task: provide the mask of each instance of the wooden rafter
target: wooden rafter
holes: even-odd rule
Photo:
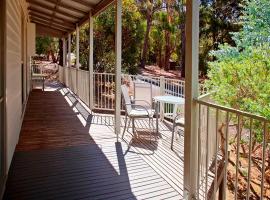
[[[50,20],[52,19],[48,16],[43,14],[37,13],[39,12],[34,12],[30,11],[29,14],[31,18],[31,16],[41,18],[46,20]],[[66,25],[70,27],[74,27],[76,26],[72,23],[66,21],[62,19],[60,19],[56,17],[54,17],[54,21],[59,23],[63,23],[61,24]]]
[[[72,1],[87,7],[89,8],[93,8],[94,4],[88,2],[84,0],[72,0]]]
[[[31,21],[37,21],[42,24],[43,22],[47,26],[52,28],[56,27],[58,30],[65,31],[68,33],[75,30],[75,24],[78,24],[80,26],[85,23],[88,19],[91,12],[91,16],[95,16],[107,8],[107,7],[115,2],[115,0],[101,0],[98,4],[84,0],[69,0],[75,2],[80,5],[83,6],[81,10],[79,6],[73,7],[64,1],[58,0],[49,0],[45,1],[33,0],[26,0],[29,4],[28,8]],[[90,11],[85,11],[87,7]],[[46,3],[52,4],[50,5]]]
[[[31,7],[28,8],[28,9],[30,12],[31,13],[37,14],[35,13],[41,14],[46,16],[48,15],[52,15],[48,13],[38,9]],[[74,20],[71,20],[67,18],[63,18],[58,16],[56,16],[53,18],[60,20],[64,22],[71,23],[73,23]]]
[[[40,21],[36,19],[31,19],[31,23],[32,22],[38,25],[46,27],[52,29],[63,32],[67,32],[69,31],[63,28],[60,28],[56,26],[52,27],[47,23],[42,21]]]
[[[56,22],[51,22],[51,20],[49,19],[40,18],[36,16],[31,16],[31,19],[35,19],[43,21],[49,23],[53,26],[57,26],[62,27],[66,29],[70,29],[70,30],[74,29],[74,26],[73,25],[71,26],[66,25],[62,23]]]
[[[41,35],[45,36],[49,35],[49,36],[61,38],[64,34],[64,32],[53,28],[47,26],[42,24],[43,25],[38,24],[37,23],[36,28],[37,35]]]
[[[61,1],[62,0],[57,0],[55,4],[53,12],[51,18],[51,25],[53,23],[55,14]]]
[[[48,21],[46,20],[33,17],[31,17],[31,21],[40,23],[41,24],[43,23],[45,25],[49,26],[49,27],[57,29],[63,31],[68,31],[66,32],[73,30],[73,28],[64,26],[65,25],[57,24],[52,24]]]
[[[54,11],[54,8],[56,7],[51,7],[45,4],[35,0],[27,0],[28,4],[29,3],[33,5],[36,5],[42,7],[44,11],[45,10]],[[74,19],[77,20],[79,19],[79,17],[64,11],[60,10],[58,10],[57,13],[61,14]],[[30,6],[31,9],[31,5]]]
[[[84,14],[88,13],[84,11],[79,9],[66,4],[64,2],[60,2],[59,5],[61,7],[75,12],[83,14]],[[58,1],[56,0],[47,0],[48,2],[55,3]]]

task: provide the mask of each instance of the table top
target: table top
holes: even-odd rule
[[[168,103],[179,105],[181,105],[185,103],[185,99],[181,97],[172,96],[168,96],[164,95],[165,96],[157,96],[153,97],[153,99],[155,102]]]

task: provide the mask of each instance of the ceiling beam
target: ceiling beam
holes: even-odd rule
[[[50,24],[36,19],[30,19],[31,21],[32,22],[38,25],[44,26],[58,31],[64,32],[65,33],[70,31],[63,28],[60,28],[56,26],[51,27]]]
[[[87,14],[88,13],[84,11],[71,6],[64,3],[65,2],[60,2],[59,5],[61,7],[75,12],[83,14]],[[46,0],[49,2],[53,3],[57,3],[57,0]]]
[[[35,21],[41,23],[43,23],[49,26],[50,27],[54,27],[56,29],[64,31],[70,31],[74,29],[75,28],[69,27],[67,27],[63,25],[59,24],[55,24],[55,22],[52,23],[54,24],[49,23],[51,22],[43,19],[40,19],[35,17],[31,17],[30,19],[31,21]]]
[[[50,23],[52,24],[54,20],[55,12],[56,12],[61,1],[62,0],[57,0],[55,4],[53,12],[51,18],[51,22]]]
[[[28,8],[28,9],[30,12],[31,13],[37,14],[36,13],[44,15],[51,15],[51,12],[50,14],[41,10],[31,7]],[[56,19],[62,20],[63,22],[72,23],[75,21],[73,20],[72,20],[64,18],[57,16],[53,17]]]
[[[68,26],[58,22],[51,22],[51,21],[49,18],[48,20],[34,16],[33,16],[29,19],[35,19],[50,23],[52,24],[52,26],[64,27],[63,28],[72,30],[76,27],[74,26]]]
[[[47,25],[36,24],[36,31],[37,35],[44,36],[50,36],[59,38],[63,37],[63,36],[65,32],[54,29],[50,27],[45,26]]]
[[[31,16],[41,18],[46,20],[50,20],[52,19],[48,16],[42,14],[38,14],[40,13],[30,11],[29,14]],[[68,22],[65,21],[65,20],[57,18],[58,17],[54,17],[54,21],[57,23],[61,23],[70,27],[75,27],[75,24]]]
[[[43,10],[45,9],[50,11],[54,11],[55,7],[51,7],[45,4],[35,0],[27,0],[28,3],[30,3],[30,7],[31,9],[31,4],[34,5],[40,6]],[[79,17],[64,11],[58,10],[57,13],[61,14],[74,19],[78,20],[79,18]]]
[[[93,8],[94,6],[95,5],[84,0],[72,0],[72,1],[87,7],[89,8]]]

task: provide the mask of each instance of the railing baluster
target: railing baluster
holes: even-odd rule
[[[253,120],[254,119],[250,118],[250,124],[249,139],[249,151],[248,166],[248,174],[247,189],[247,200],[251,199],[250,198],[250,181],[251,165],[251,159],[252,143],[252,132]]]
[[[201,165],[200,161],[201,163],[201,104],[199,104],[199,116],[198,131],[198,166],[199,164],[198,168],[198,172],[197,173],[199,178],[197,180],[197,190],[198,188],[197,194],[198,192],[197,196],[198,194],[197,198],[199,199],[200,184],[200,180],[201,176],[200,175],[200,171],[202,171]]]
[[[103,93],[104,95],[103,90],[104,86],[103,77],[104,74],[102,72],[101,77],[101,108],[104,108],[104,103],[103,100],[104,102],[103,95],[104,97]]]
[[[105,74],[105,107],[108,109],[109,108],[107,104],[107,100],[108,94],[107,96],[108,92],[108,88],[107,85],[108,87],[108,82],[107,78],[109,78],[107,76],[109,75]]]
[[[226,112],[226,125],[225,142],[225,155],[224,172],[223,189],[222,195],[223,193],[222,199],[224,200],[226,199],[226,195],[227,181],[227,173],[228,157],[228,143],[229,137],[228,139],[229,133],[229,112]]]
[[[219,109],[216,109],[216,125],[215,123],[216,132],[215,130],[216,135],[216,139],[215,143],[216,141],[215,152],[215,172],[214,187],[213,199],[215,199],[215,197],[217,189],[217,166],[218,162],[217,164],[218,156],[218,130],[219,114]]]
[[[98,108],[100,108],[100,74],[98,74],[98,87],[97,85],[98,93],[97,92],[98,95]]]
[[[206,179],[205,184],[205,199],[208,199],[208,149],[209,143],[208,139],[209,135],[209,114],[210,110],[208,109],[210,109],[208,105],[207,107],[207,119],[206,117],[207,121],[206,134],[206,170],[205,174],[206,172],[205,179]]]
[[[240,128],[240,116],[238,113],[237,118],[238,116],[237,131],[237,150],[236,165],[235,169],[236,167],[236,172],[235,187],[235,200],[237,200],[238,188],[238,172],[239,158],[240,142],[241,137]]]
[[[264,122],[263,133],[263,145],[262,160],[262,173],[261,188],[261,195],[260,199],[263,199],[264,186],[265,172],[265,159],[266,143],[267,128],[267,124],[268,123]]]

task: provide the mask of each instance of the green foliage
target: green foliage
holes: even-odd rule
[[[40,55],[40,54],[44,54],[46,55],[51,51],[55,53],[57,52],[58,48],[58,40],[56,38],[48,37],[42,37],[38,36],[40,37],[36,37],[36,53]]]
[[[269,25],[270,13],[269,8],[270,2],[266,0],[259,1],[257,0],[249,0],[245,9],[244,14],[242,18],[243,22],[243,30],[238,33],[234,33],[233,39],[236,45],[235,47],[231,46],[227,44],[219,45],[219,50],[211,52],[211,56],[214,56],[217,60],[209,63],[210,69],[208,73],[209,79],[206,83],[209,90],[216,91],[213,95],[214,100],[223,105],[249,112],[265,117],[270,120],[270,53],[269,35],[270,31]],[[255,121],[253,131],[257,142],[262,142],[262,123]],[[247,122],[243,121],[243,127],[248,126]]]
[[[136,73],[138,61],[140,57],[140,50],[143,37],[144,26],[142,17],[134,0],[124,0],[123,3],[123,9],[122,32],[122,67],[124,72],[131,73]],[[115,61],[114,53],[115,43],[115,7],[110,7],[96,18],[94,25],[94,62],[96,66],[96,71],[101,71],[112,72],[115,67],[114,65]]]
[[[242,27],[240,21],[240,17],[243,11],[243,6],[244,0],[237,1],[233,0],[215,0],[217,1],[209,0],[201,0],[200,17],[200,52],[199,56],[200,70],[203,74],[207,74],[208,65],[208,61],[212,61],[213,57],[208,53],[213,50],[217,50],[219,45],[227,43],[231,46],[235,46],[235,41],[234,41],[231,33],[235,33],[239,32],[240,28]]]
[[[270,25],[269,27],[270,21],[270,1],[268,0],[249,0],[251,1],[246,1],[247,5],[244,10],[244,14],[242,18],[243,24],[243,29],[242,31],[238,33],[234,33],[234,38],[233,38],[237,44],[238,48],[243,48],[251,46],[258,46],[270,42]]]
[[[210,63],[210,69],[208,75],[210,79],[206,82],[209,89],[215,90],[214,99],[223,105],[246,111],[264,116],[270,119],[270,93],[269,95],[270,87],[270,53],[269,46],[263,46],[265,47],[247,49],[237,55],[233,55],[227,58],[222,57],[216,61]]]

